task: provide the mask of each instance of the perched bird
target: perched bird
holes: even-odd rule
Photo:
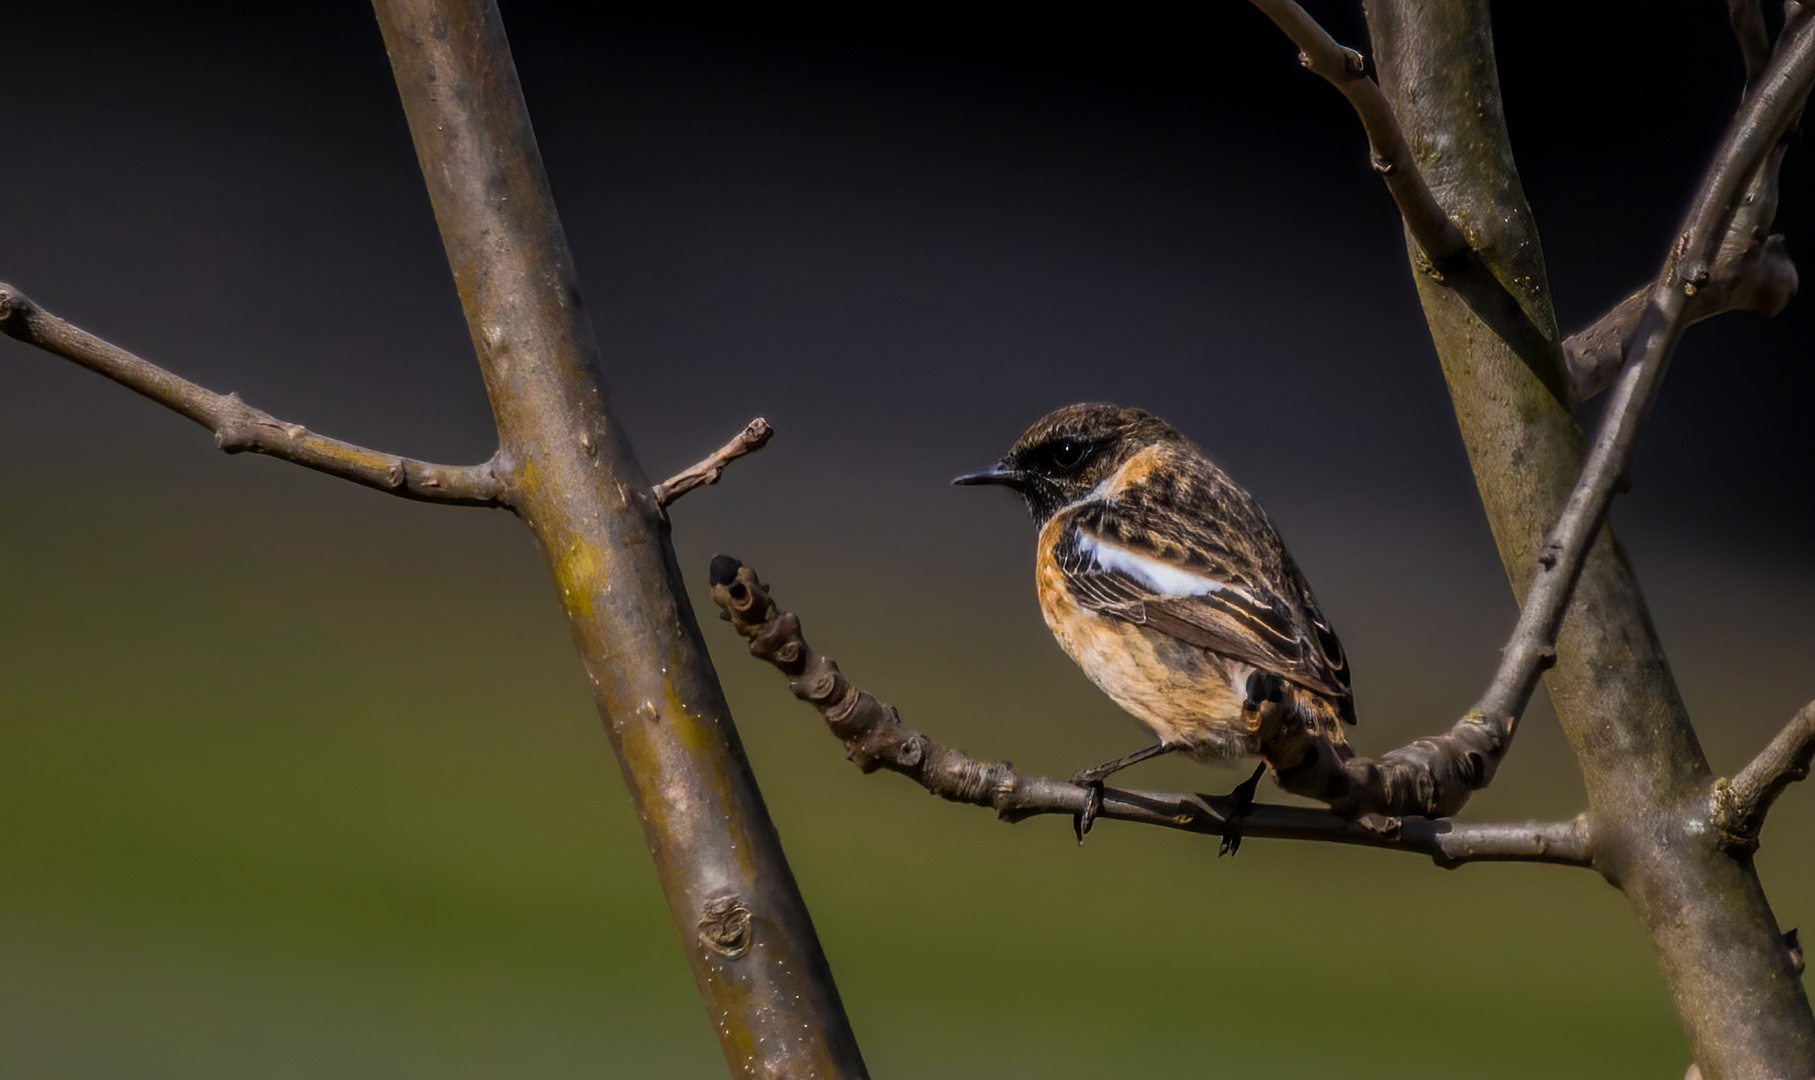
[[[1038,601],[1046,622],[1062,647],[1096,685],[1155,733],[1156,745],[1077,774],[1073,781],[1091,786],[1097,797],[1075,823],[1081,841],[1100,806],[1102,780],[1123,767],[1175,750],[1215,764],[1263,754],[1271,734],[1288,725],[1346,753],[1341,722],[1355,722],[1348,664],[1341,644],[1276,530],[1256,501],[1175,428],[1144,410],[1108,404],[1078,404],[1057,410],[1033,423],[995,467],[956,478],[956,484],[1005,486],[1021,494],[1039,529],[1036,562]],[[1239,809],[1251,805],[1254,788],[1267,768],[1265,762],[1235,793]],[[1239,845],[1239,822],[1223,840],[1226,853]]]

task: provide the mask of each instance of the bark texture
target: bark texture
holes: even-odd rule
[[[1575,587],[1575,601],[1562,625],[1547,686],[1585,777],[1597,869],[1624,892],[1648,934],[1701,1070],[1710,1078],[1815,1076],[1815,1019],[1749,858],[1724,852],[1707,814],[1714,779],[1695,736],[1630,565],[1608,527],[1603,525]],[[1380,78],[1432,189],[1484,260],[1554,343],[1555,327],[1537,233],[1521,189],[1504,125],[1486,0],[1369,0],[1367,10]],[[1414,274],[1496,543],[1516,595],[1522,603],[1552,524],[1561,514],[1586,457],[1586,442],[1565,394],[1560,348],[1521,352],[1490,330],[1460,297],[1445,287],[1413,247]]]
[[[599,389],[596,347],[495,4],[484,0],[377,0],[375,6],[500,433],[506,502],[533,529],[547,557],[695,977],[734,1075],[785,1078],[864,1076],[864,1066],[825,959],[740,744],[676,567],[664,513]]]

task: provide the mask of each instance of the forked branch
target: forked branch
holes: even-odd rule
[[[1781,165],[1787,148],[1783,138],[1798,127],[1808,91],[1805,84],[1779,139],[1748,179],[1747,187],[1721,237],[1719,247],[1687,301],[1686,326],[1729,312],[1747,311],[1769,318],[1779,314],[1799,289],[1799,275],[1782,236],[1770,232],[1779,205]],[[1586,328],[1568,337],[1563,345],[1572,393],[1579,402],[1605,389],[1617,375],[1632,346],[1656,282],[1647,282]],[[1748,99],[1770,68],[1772,53],[1757,0],[1730,0],[1730,14],[1745,64]],[[1793,15],[1787,20],[1786,35],[1807,17]]]
[[[1808,778],[1815,756],[1815,701],[1799,711],[1760,754],[1724,787],[1717,785],[1715,795],[1717,823],[1729,848],[1755,849],[1767,813],[1776,799],[1790,784]]]
[[[716,484],[728,463],[761,449],[773,435],[773,428],[764,418],[758,417],[750,422],[737,436],[704,459],[654,487],[654,497],[658,506],[665,507],[696,487]]]
[[[1780,313],[1799,289],[1799,276],[1782,235],[1757,236],[1759,215],[1750,212],[1750,202],[1736,218],[1707,284],[1689,302],[1687,323],[1691,325],[1726,313],[1748,312],[1769,318]],[[1584,329],[1568,337],[1563,345],[1573,396],[1581,402],[1601,392],[1617,376],[1650,298],[1653,283],[1646,283]],[[1776,167],[1783,152],[1781,146],[1760,179],[1770,185],[1773,212],[1775,207]],[[1771,223],[1768,216],[1762,218],[1764,229]]]
[[[983,762],[903,725],[896,710],[851,684],[832,660],[806,643],[797,615],[780,609],[752,569],[722,554],[711,563],[712,596],[739,634],[749,640],[751,652],[786,674],[795,695],[818,710],[853,762],[866,773],[884,769],[905,775],[932,793],[955,802],[990,807],[1008,822],[1051,813],[1075,818],[1091,800],[1091,790],[1074,783],[1020,773],[1006,762]],[[1104,789],[1098,817],[1221,836],[1235,828],[1245,837],[1327,841],[1425,854],[1446,868],[1479,861],[1541,862],[1580,866],[1593,865],[1588,824],[1580,817],[1567,822],[1469,824],[1449,821],[1354,818],[1311,808],[1259,805],[1232,820],[1230,798],[1193,794],[1170,794]]]
[[[213,431],[216,445],[228,454],[249,451],[275,457],[349,481],[413,500],[489,507],[504,506],[506,492],[497,457],[478,465],[457,467],[433,464],[375,451],[317,434],[300,425],[283,421],[246,404],[235,394],[219,394],[201,387],[101,339],[44,310],[12,286],[0,283],[0,331],[107,377]]]
[[[1576,579],[1620,479],[1630,465],[1644,421],[1657,397],[1671,356],[1689,317],[1689,301],[1708,280],[1719,242],[1737,213],[1748,179],[1756,175],[1800,110],[1815,75],[1815,20],[1804,17],[1788,28],[1777,52],[1731,126],[1650,293],[1633,338],[1630,359],[1621,374],[1587,461],[1563,512],[1544,545],[1514,633],[1492,684],[1474,708],[1444,736],[1419,741],[1375,759],[1341,759],[1318,746],[1284,748],[1306,758],[1299,768],[1275,771],[1286,788],[1353,813],[1449,815],[1459,810],[1471,792],[1486,786],[1509,746],[1517,724],[1541,674],[1553,659],[1556,633]]]
[[[1369,141],[1373,168],[1381,175],[1405,222],[1407,228],[1430,263],[1441,271],[1457,270],[1469,252],[1468,240],[1439,204],[1419,172],[1413,152],[1382,90],[1368,74],[1363,54],[1340,44],[1293,0],[1252,0],[1300,49],[1300,62],[1340,91],[1355,110]]]

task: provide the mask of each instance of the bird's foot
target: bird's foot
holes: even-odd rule
[[[1078,844],[1081,846],[1085,837],[1090,831],[1096,818],[1102,809],[1104,785],[1101,779],[1081,779],[1074,777],[1072,781],[1086,788],[1088,797],[1084,808],[1074,815],[1073,824]]]
[[[1074,831],[1080,846],[1092,827],[1103,806],[1104,781],[1124,766],[1125,759],[1118,759],[1075,773],[1070,782],[1085,788],[1089,794],[1084,808],[1073,817]]]
[[[1263,762],[1246,781],[1236,787],[1229,795],[1230,805],[1221,842],[1219,846],[1219,856],[1236,854],[1242,842],[1242,821],[1252,809],[1259,781],[1265,774],[1266,766]]]
[[[1131,765],[1172,752],[1177,749],[1176,745],[1162,742],[1111,761],[1075,773],[1070,782],[1086,788],[1089,794],[1085,807],[1074,816],[1073,825],[1080,846],[1102,810],[1104,782],[1108,777]]]

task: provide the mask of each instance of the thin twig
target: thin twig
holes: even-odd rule
[[[773,428],[764,418],[758,417],[750,422],[737,436],[704,459],[654,487],[653,492],[656,503],[662,507],[668,506],[683,495],[697,487],[716,484],[728,464],[741,457],[761,449],[773,435]]]
[[[1372,165],[1385,183],[1413,239],[1434,276],[1456,291],[1476,314],[1499,334],[1558,396],[1568,391],[1556,374],[1556,342],[1533,322],[1528,312],[1479,257],[1465,235],[1439,203],[1418,168],[1416,157],[1383,91],[1366,72],[1366,61],[1358,51],[1341,45],[1293,0],[1250,0],[1300,48],[1300,63],[1332,84],[1351,103],[1369,140]]]
[[[1409,144],[1382,90],[1366,73],[1366,61],[1359,51],[1341,45],[1293,0],[1252,0],[1300,49],[1300,62],[1330,83],[1351,103],[1369,139],[1373,169],[1382,176],[1411,234],[1429,261],[1441,270],[1453,269],[1469,252],[1468,240],[1440,205],[1423,179]]]
[[[1755,849],[1765,818],[1774,801],[1790,784],[1807,778],[1815,759],[1815,701],[1800,710],[1757,757],[1730,781],[1717,782],[1715,794],[1717,824],[1730,848]]]
[[[375,451],[313,433],[301,425],[282,421],[243,402],[236,394],[218,394],[190,382],[97,337],[44,310],[12,286],[0,282],[0,332],[90,369],[212,430],[217,447],[228,453],[251,451],[286,460],[352,482],[414,500],[486,507],[504,506],[505,492],[497,457],[479,465],[458,467],[433,464]]]
[[[796,696],[814,706],[845,745],[848,757],[866,773],[885,769],[905,775],[929,791],[954,802],[991,807],[1008,822],[1046,814],[1077,816],[1092,797],[1089,789],[1070,782],[1022,774],[1006,762],[984,762],[946,746],[902,724],[897,711],[850,683],[833,661],[805,642],[798,616],[780,609],[752,569],[726,555],[712,560],[712,597],[756,655],[785,673]],[[1580,866],[1592,866],[1590,833],[1584,817],[1557,823],[1458,823],[1446,820],[1355,818],[1310,808],[1258,804],[1233,822],[1229,797],[1105,789],[1099,817],[1225,837],[1234,824],[1242,837],[1327,841],[1425,854],[1446,868],[1478,861],[1540,862]]]

